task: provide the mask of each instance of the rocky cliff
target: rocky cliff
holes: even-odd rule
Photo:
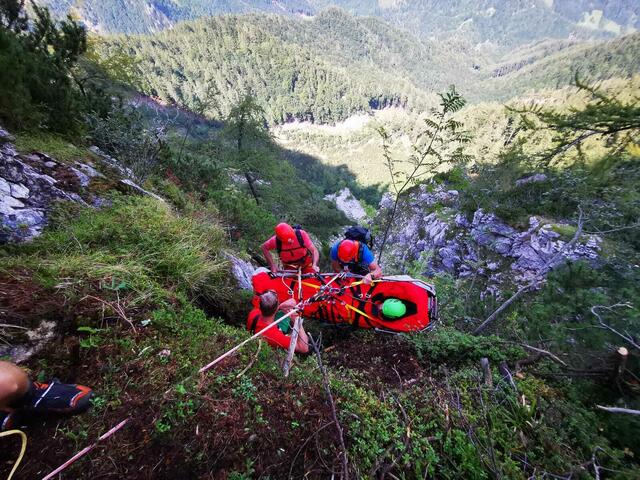
[[[5,130],[0,127],[0,243],[17,243],[30,240],[39,235],[47,223],[52,207],[59,201],[70,201],[86,206],[99,207],[109,202],[100,194],[111,189],[132,193],[151,195],[161,200],[158,196],[143,189],[130,178],[130,172],[121,166],[113,159],[103,154],[94,146],[81,161],[66,162],[60,161],[45,153],[35,151],[27,153],[19,153],[13,143],[14,137]]]
[[[459,203],[459,192],[440,185],[422,185],[400,202],[396,219],[393,223],[382,260],[385,270],[405,271],[417,265],[427,277],[442,270],[458,277],[477,276],[485,279],[488,290],[498,295],[503,285],[529,282],[541,273],[545,273],[563,261],[589,260],[596,261],[599,255],[601,239],[594,235],[582,235],[577,243],[571,247],[567,248],[567,233],[575,228],[566,224],[553,224],[536,217],[529,217],[529,228],[520,230],[509,225],[493,214],[479,209],[469,215],[462,212]],[[394,200],[386,195],[381,202],[377,223],[383,227]]]

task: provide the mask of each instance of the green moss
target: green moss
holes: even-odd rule
[[[69,141],[58,135],[43,132],[32,131],[28,132],[21,132],[16,135],[16,147],[19,151],[27,153],[36,151],[45,153],[62,162],[70,162],[91,156],[90,152],[71,143]]]

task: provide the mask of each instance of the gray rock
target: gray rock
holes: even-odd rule
[[[528,230],[518,231],[493,214],[477,209],[470,223],[461,212],[455,211],[455,194],[439,186],[429,189],[422,186],[400,202],[395,222],[392,227],[381,263],[386,273],[392,271],[406,272],[407,265],[417,261],[421,262],[426,272],[446,271],[460,277],[475,275],[483,277],[492,288],[487,294],[498,296],[502,284],[530,282],[554,267],[550,263],[564,247],[565,243],[549,224],[542,225],[538,218],[530,217]],[[557,261],[582,259],[597,260],[600,240],[586,234],[582,241],[561,256]],[[377,219],[384,219],[387,211],[392,205],[392,197],[384,196]]]
[[[9,195],[3,195],[0,199],[0,214],[10,215],[14,214],[15,209],[24,208],[25,204],[19,200],[14,198]]]
[[[13,142],[15,141],[15,137],[6,130],[0,126],[0,143],[4,143]]]
[[[29,198],[30,192],[28,188],[23,185],[19,184],[12,184],[11,187],[11,196],[18,199],[25,199]]]
[[[81,186],[85,188],[89,185],[90,181],[90,177],[83,172],[73,167],[70,167],[70,170],[75,174],[79,181]]]
[[[251,281],[252,277],[255,272],[257,267],[250,262],[241,259],[233,254],[227,253],[226,256],[231,264],[231,270],[233,275],[236,279],[240,288],[246,290],[252,290],[253,286]]]
[[[11,188],[9,183],[1,177],[0,178],[0,195],[10,195],[11,193]]]
[[[139,194],[150,196],[164,203],[165,200],[156,194],[148,191],[138,185],[130,179],[121,179],[120,182],[125,185],[129,187]]]
[[[534,183],[543,182],[547,180],[547,176],[546,175],[541,173],[538,173],[533,175],[529,176],[516,180],[515,185],[518,186],[524,185],[530,183]]]
[[[88,164],[77,162],[75,166],[87,176],[91,178],[97,177],[101,177],[104,178],[104,175],[98,171],[92,166]]]
[[[335,202],[337,208],[341,211],[351,220],[358,222],[366,217],[366,213],[360,202],[354,197],[349,188],[344,187],[339,193],[324,196],[324,199],[330,201]]]

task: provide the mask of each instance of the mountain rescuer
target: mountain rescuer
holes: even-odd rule
[[[270,251],[275,249],[278,253],[279,257],[284,269],[302,269],[302,273],[309,273],[318,272],[319,252],[312,242],[308,234],[303,229],[298,226],[292,227],[286,223],[279,223],[275,228],[275,235],[270,238],[262,244],[261,248],[270,269],[274,274],[278,270]]]
[[[259,296],[259,308],[254,308],[248,316],[247,327],[252,334],[259,331],[288,313],[294,308],[296,304],[293,298],[280,303],[276,292],[272,290],[268,290]],[[290,344],[290,333],[292,323],[288,320],[295,320],[297,314],[295,313],[288,318],[263,333],[262,336],[271,346],[288,349]],[[301,325],[295,348],[295,353],[309,353],[308,339],[307,335]]]
[[[370,249],[364,242],[348,239],[344,239],[331,246],[330,255],[333,269],[338,272],[343,270],[347,270],[352,273],[360,275],[364,275],[363,283],[370,284],[372,280],[382,277],[382,270],[376,262],[373,254]]]
[[[55,379],[48,383],[32,382],[24,371],[15,364],[0,360],[0,430],[8,430],[20,425],[21,421],[34,413],[51,414],[73,414],[82,412],[89,407],[92,394],[92,390],[85,386],[61,383]]]

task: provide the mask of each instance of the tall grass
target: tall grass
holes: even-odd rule
[[[228,293],[225,284],[227,265],[221,253],[224,246],[224,232],[217,223],[207,223],[188,217],[179,216],[167,205],[155,199],[134,197],[115,197],[111,207],[100,210],[83,209],[74,216],[66,205],[60,206],[54,224],[46,233],[31,244],[18,250],[21,256],[10,260],[15,265],[28,265],[37,270],[42,281],[50,286],[66,287],[81,286],[89,282],[104,288],[134,290],[140,301],[150,297],[162,297],[167,292],[183,293],[191,297],[206,297],[213,300],[224,298]]]

